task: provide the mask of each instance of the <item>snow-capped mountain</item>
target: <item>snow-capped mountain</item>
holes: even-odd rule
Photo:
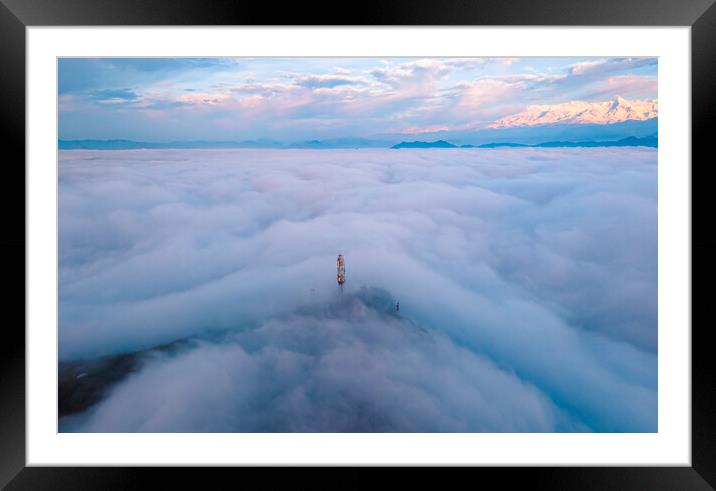
[[[614,100],[601,102],[575,101],[551,105],[529,105],[525,111],[499,119],[488,126],[491,128],[500,128],[554,124],[607,124],[620,122],[628,120],[648,120],[658,116],[658,100],[626,100],[618,96]]]

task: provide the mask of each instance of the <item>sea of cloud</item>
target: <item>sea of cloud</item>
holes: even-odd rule
[[[80,431],[657,431],[657,151],[644,148],[527,149],[191,150],[61,151],[59,166],[59,232],[60,359],[71,360],[139,350],[214,329],[234,333],[217,341],[203,341],[177,355],[153,357],[73,426]],[[348,299],[363,286],[382,288],[400,302],[400,317],[358,308],[335,315],[302,310],[308,305],[336,304],[335,259],[339,252],[346,257]]]

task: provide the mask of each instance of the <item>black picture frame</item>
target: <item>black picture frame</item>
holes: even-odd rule
[[[5,282],[4,311],[16,314],[6,318],[0,340],[0,486],[9,490],[124,489],[147,487],[158,477],[163,489],[178,483],[209,489],[220,483],[246,477],[247,468],[78,468],[25,467],[25,307],[25,229],[25,32],[27,26],[200,25],[412,25],[631,26],[691,26],[692,105],[692,262],[699,257],[699,268],[692,275],[692,467],[586,467],[478,468],[470,479],[499,478],[500,487],[518,484],[556,489],[680,489],[716,489],[716,374],[707,337],[712,325],[703,322],[707,289],[694,290],[695,280],[705,282],[716,273],[714,254],[716,243],[707,227],[694,230],[695,219],[711,213],[705,190],[709,180],[706,172],[713,164],[706,151],[710,134],[708,125],[716,105],[716,0],[474,0],[397,0],[380,2],[364,1],[351,5],[334,2],[287,2],[280,4],[225,0],[204,1],[198,0],[0,0],[0,135],[5,155],[12,156],[3,162],[5,185],[0,197],[3,222],[0,255]],[[353,469],[350,485],[375,485]],[[254,469],[250,471],[267,479],[269,470]],[[701,296],[700,307],[693,301]]]

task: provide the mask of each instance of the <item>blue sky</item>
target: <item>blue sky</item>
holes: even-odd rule
[[[193,140],[242,140],[263,138],[285,141],[350,137],[368,138],[387,134],[419,134],[438,131],[468,131],[485,128],[502,118],[518,114],[532,105],[561,104],[576,100],[594,104],[621,97],[628,100],[657,99],[657,58],[241,58],[63,58],[58,61],[59,135],[61,139],[129,139],[147,141]]]

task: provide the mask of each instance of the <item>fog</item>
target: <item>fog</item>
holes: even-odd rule
[[[179,150],[61,151],[59,169],[60,359],[71,360],[140,350],[185,337],[198,337],[192,348],[172,355],[153,356],[72,426],[77,431],[657,431],[657,152],[646,148],[563,149]],[[401,304],[397,314],[362,303],[361,286],[384,289]],[[346,257],[347,280],[343,304],[337,294],[335,259],[339,252]],[[208,331],[229,332],[217,340],[201,337]]]

